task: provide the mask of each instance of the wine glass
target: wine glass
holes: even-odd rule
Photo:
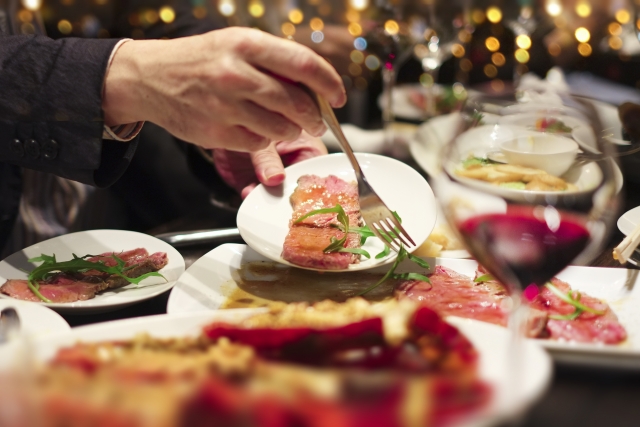
[[[493,164],[486,155],[500,150],[502,145],[519,141],[533,152],[540,138],[566,138],[570,137],[532,131],[531,127],[504,124],[504,117],[519,109],[511,107],[516,98],[513,92],[510,97],[493,98],[484,95],[470,99],[456,116],[440,156],[440,171],[435,180],[435,189],[445,217],[472,255],[491,275],[505,286],[510,297],[509,323],[514,339],[509,376],[514,382],[506,398],[517,398],[517,376],[524,371],[520,342],[528,319],[528,302],[536,298],[542,286],[570,263],[581,264],[587,262],[601,251],[608,232],[616,216],[618,205],[618,190],[614,173],[616,167],[612,157],[585,165],[575,164],[560,177],[538,173],[540,179],[558,183],[561,178],[566,187],[551,188],[528,186],[532,181],[531,169],[525,171],[521,166]],[[593,135],[602,135],[600,122],[596,110],[588,99],[567,97],[565,101],[571,108],[578,109],[584,125],[593,128]],[[613,145],[600,136],[597,141],[597,148],[603,155],[613,155]],[[483,173],[493,173],[495,179],[481,178]],[[594,173],[595,180],[586,180],[586,174]]]
[[[465,26],[465,16],[464,3],[454,1],[435,0],[427,2],[410,2],[405,12],[411,35],[415,43],[413,50],[414,56],[420,61],[425,77],[421,81],[424,88],[425,104],[424,114],[426,119],[437,115],[437,93],[435,85],[441,65],[452,56],[452,48],[457,39],[458,32]]]

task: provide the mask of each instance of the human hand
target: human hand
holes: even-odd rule
[[[303,131],[298,139],[291,141],[282,141],[270,143],[267,148],[251,153],[244,153],[220,149],[213,150],[214,163],[219,174],[225,182],[241,194],[241,198],[245,198],[259,183],[269,186],[273,186],[281,184],[285,177],[284,167],[317,156],[327,154],[327,149],[319,138],[312,136]]]
[[[346,97],[341,78],[331,65],[311,50],[297,43],[248,28],[227,28],[202,35],[172,40],[143,40],[124,43],[117,51],[105,80],[103,103],[106,124],[110,125],[144,121],[151,121],[163,127],[175,136],[208,149],[223,148],[246,152],[264,149],[272,141],[292,141],[299,137],[303,129],[312,135],[321,135],[325,129],[315,102],[308,93],[299,87],[298,82],[324,96],[335,108],[344,105]]]

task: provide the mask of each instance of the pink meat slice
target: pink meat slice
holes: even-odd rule
[[[617,344],[625,340],[627,336],[626,330],[619,322],[617,317],[606,303],[585,294],[581,294],[580,302],[588,307],[605,313],[601,315],[586,312],[582,312],[579,317],[573,320],[559,320],[550,318],[547,322],[547,329],[552,339],[589,343]],[[538,295],[531,303],[532,307],[545,311],[550,315],[567,315],[574,312],[575,307],[563,301],[547,288],[543,287]],[[571,290],[570,285],[554,277],[551,283],[565,294]]]
[[[351,253],[324,253],[323,249],[331,243],[331,238],[340,239],[345,235],[331,224],[339,224],[336,213],[315,215],[304,220],[300,223],[294,224],[297,219],[313,210],[333,207],[340,204],[349,218],[350,226],[362,226],[356,183],[349,183],[333,175],[323,178],[313,175],[305,175],[299,178],[297,187],[292,194],[290,199],[293,209],[289,232],[283,245],[282,258],[294,264],[306,267],[330,270],[345,269],[351,264],[359,262],[359,256]],[[352,248],[360,248],[360,239],[356,234],[350,233],[346,240],[345,247]]]
[[[422,303],[444,316],[451,315],[479,320],[506,326],[508,315],[500,306],[500,302],[506,294],[503,287],[496,287],[492,284],[476,283],[468,277],[443,266],[436,266],[434,273],[429,276],[431,283],[415,280],[410,280],[400,283],[397,292],[398,297],[411,299]]]
[[[49,282],[40,282],[39,292],[46,298],[55,303],[67,303],[86,300],[94,298],[97,293],[107,288],[108,284],[104,281],[92,282],[79,281],[58,275],[56,280]],[[9,280],[0,288],[0,292],[17,299],[28,301],[42,302],[31,290],[28,286],[26,280],[19,280]]]

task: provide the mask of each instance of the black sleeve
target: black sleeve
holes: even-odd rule
[[[108,186],[121,175],[135,150],[136,144],[102,140],[103,123],[102,98],[103,82],[109,57],[118,40],[90,40],[71,38],[56,40],[43,36],[0,35],[0,125],[0,162],[48,172],[67,178],[98,186]]]

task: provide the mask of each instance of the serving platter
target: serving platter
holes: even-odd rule
[[[639,271],[620,268],[569,266],[556,276],[570,284],[575,289],[607,302],[628,332],[628,339],[620,345],[583,344],[545,340],[532,340],[548,349],[555,360],[571,364],[579,364],[640,369],[640,313],[637,309],[640,305],[640,282]],[[208,310],[219,310],[227,306],[229,298],[234,296],[238,288],[239,270],[247,263],[270,261],[245,245],[237,244],[225,244],[214,249],[196,261],[182,276],[170,294],[167,307],[167,313],[184,313]],[[477,262],[469,259],[427,258],[431,266],[440,265],[450,268],[459,273],[473,277],[477,267]],[[302,294],[297,300],[304,300],[306,295]],[[381,268],[378,272],[384,272],[388,268]]]
[[[67,321],[54,311],[37,303],[16,300],[4,299],[0,299],[0,311],[6,308],[14,308],[16,311],[20,320],[20,333],[30,339],[34,339],[63,332],[67,332],[71,329]]]
[[[73,255],[82,256],[89,254],[96,255],[108,252],[120,252],[142,247],[151,254],[157,252],[165,252],[168,256],[168,263],[160,272],[166,280],[159,277],[149,277],[137,285],[131,284],[120,288],[100,293],[92,299],[70,303],[32,303],[43,305],[63,314],[91,314],[116,310],[158,295],[172,288],[185,269],[184,259],[180,253],[170,245],[150,235],[131,231],[119,230],[90,230],[62,235],[31,246],[11,255],[0,262],[0,285],[9,279],[27,279],[27,272],[35,268],[37,264],[29,263],[28,259],[44,254],[49,255],[55,254],[58,261],[71,260]],[[15,299],[1,294],[0,298],[15,301]]]
[[[286,178],[281,185],[274,187],[260,185],[249,194],[240,207],[237,217],[237,226],[244,241],[265,257],[283,264],[292,265],[281,257],[284,241],[289,229],[289,222],[293,213],[289,198],[296,188],[299,177],[308,174],[313,174],[323,177],[334,175],[346,181],[355,181],[355,174],[346,156],[340,152],[307,160],[285,168]],[[404,163],[389,157],[374,154],[356,153],[357,158],[368,181],[389,208],[399,214],[402,220],[402,225],[418,246],[426,240],[434,227],[437,218],[436,203],[432,189],[424,178],[414,169]],[[379,253],[385,248],[379,239],[369,238],[363,248],[373,255],[371,259],[362,259],[360,263],[350,265],[348,271],[363,270],[390,263],[396,258],[394,252],[383,258],[375,260],[374,255]]]
[[[493,387],[495,395],[489,407],[478,417],[464,423],[464,427],[477,427],[494,425],[503,420],[520,414],[540,397],[549,385],[552,370],[549,357],[535,343],[527,343],[523,352],[527,369],[521,379],[518,392],[514,397],[510,379],[504,367],[507,363],[509,344],[509,334],[502,328],[468,319],[448,318],[449,322],[461,330],[470,340],[477,349],[480,356],[479,375]],[[42,363],[54,356],[58,349],[79,342],[94,342],[133,339],[137,334],[145,333],[157,338],[188,337],[198,336],[203,326],[213,321],[238,322],[257,311],[256,310],[225,310],[213,312],[188,313],[161,315],[121,320],[74,328],[71,332],[34,340],[31,344],[31,360],[36,363]],[[20,354],[20,349],[9,347],[0,349],[0,369],[13,369],[16,363],[24,363],[23,359],[16,361],[16,354]]]

